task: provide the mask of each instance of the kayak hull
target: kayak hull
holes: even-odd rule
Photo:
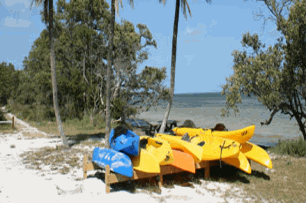
[[[237,142],[232,140],[226,139],[220,137],[206,136],[195,136],[191,138],[191,142],[196,144],[197,145],[201,144],[199,143],[205,144],[201,147],[203,148],[203,153],[202,160],[205,161],[220,160],[220,158],[237,157],[240,151],[240,143]]]
[[[126,134],[122,134],[117,137],[113,139],[115,131],[113,128],[110,133],[109,140],[110,147],[115,150],[118,151],[122,152],[126,154],[135,156],[139,155],[139,142],[140,138],[137,134],[130,130],[127,130]]]
[[[173,149],[172,152],[173,150],[174,161],[170,164],[168,165],[171,165],[182,170],[187,171],[192,173],[196,173],[196,170],[194,158],[189,154],[182,151]]]
[[[229,165],[231,165],[245,172],[246,173],[251,174],[251,167],[249,162],[245,155],[241,152],[240,152],[238,156],[239,157],[235,157],[223,158],[222,161]]]
[[[202,147],[197,145],[193,143],[182,140],[181,141],[181,137],[164,134],[157,133],[155,136],[167,141],[168,141],[172,149],[177,149],[181,150],[186,153],[190,154],[195,160],[197,162],[203,161],[202,160],[203,155],[203,151]]]
[[[96,147],[93,151],[92,160],[96,165],[102,168],[105,168],[107,164],[108,165],[110,166],[110,170],[114,172],[128,177],[132,177],[133,175],[133,166],[130,158],[126,154],[116,151],[112,149],[100,148]]]
[[[212,131],[211,129],[201,128],[183,128],[177,127],[173,129],[173,132],[178,136],[182,136],[186,133],[188,133],[188,135],[192,137],[198,135],[211,136],[220,137],[233,140],[239,142],[239,143],[243,143],[249,141],[252,137],[254,133],[255,129],[255,125],[252,125],[241,129],[230,131]]]
[[[244,143],[242,143],[241,150],[247,158],[264,166],[268,168],[272,169],[273,165],[268,153],[265,150],[258,146],[252,143],[248,142]]]
[[[147,173],[160,173],[160,167],[158,159],[151,153],[144,149],[140,149],[140,152],[138,156],[130,156],[131,160],[133,164],[133,169]]]
[[[141,136],[140,139],[141,140],[146,139],[148,143],[147,144],[145,148],[145,150],[146,150],[154,155],[157,159],[160,165],[164,165],[171,164],[174,160],[173,153],[170,144],[166,141],[158,137]]]

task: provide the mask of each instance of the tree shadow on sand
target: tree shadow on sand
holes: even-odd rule
[[[105,133],[96,133],[92,134],[83,134],[71,135],[67,136],[68,140],[71,142],[70,146],[77,145],[77,144],[81,144],[82,142],[91,140],[92,141],[99,141],[105,138]]]
[[[111,190],[109,191],[111,192],[122,191],[126,191],[131,193],[135,193],[136,191],[136,186],[135,181],[126,181],[124,182],[114,183],[110,185]],[[88,175],[88,178],[95,178],[100,179],[105,185],[105,173],[104,169],[101,169],[101,171],[97,171],[94,175]]]
[[[210,169],[210,179],[205,179],[204,177],[205,169],[198,169],[195,174],[192,174],[187,172],[183,172],[175,174],[163,175],[163,188],[174,188],[175,185],[194,188],[194,184],[201,184],[201,180],[205,180],[214,181],[228,183],[239,183],[250,184],[250,178],[254,177],[259,178],[266,180],[270,180],[270,177],[264,173],[256,170],[253,170],[251,174],[247,174],[240,170],[232,166],[226,165],[222,165],[220,166],[212,166]],[[161,191],[158,185],[158,177],[151,177],[137,180],[133,180],[117,183],[111,184],[111,192],[120,191],[126,191],[131,193],[135,193],[139,190],[144,190],[150,193],[154,193],[161,194]],[[94,175],[90,175],[87,177],[95,177],[99,179],[105,183],[105,172],[102,168],[99,172],[98,170]]]

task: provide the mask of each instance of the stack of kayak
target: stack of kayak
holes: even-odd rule
[[[120,126],[111,130],[109,141],[111,149],[101,148],[95,148],[93,152],[92,159],[93,162],[100,167],[105,168],[106,164],[110,166],[110,170],[116,173],[129,177],[133,177],[133,169],[147,173],[160,173],[160,165],[170,165],[195,173],[195,164],[192,156],[186,153],[176,150],[172,150],[170,144],[166,141],[157,137],[139,136],[132,131]]]
[[[133,170],[141,171],[147,173],[160,173],[160,166],[165,165],[170,165],[195,174],[196,169],[195,164],[204,161],[210,161],[219,160],[238,168],[247,173],[251,173],[250,159],[268,168],[272,168],[272,162],[267,152],[258,146],[249,142],[253,135],[256,127],[253,125],[242,129],[231,131],[218,131],[211,129],[178,127],[173,129],[174,135],[156,133],[154,137],[144,136],[139,136],[132,131],[120,126],[111,130],[109,141],[111,149],[101,148],[95,148],[93,152],[92,161],[97,165],[103,168],[107,165],[110,165],[110,170],[116,173],[130,177],[133,177]]]
[[[198,143],[203,142],[204,139],[208,139],[208,137],[216,142],[222,142],[222,138],[228,142],[232,141],[234,143],[238,143],[239,147],[238,155],[228,157],[224,156],[223,151],[220,155],[220,159],[226,163],[234,166],[238,168],[247,173],[251,173],[251,168],[248,159],[256,162],[268,168],[272,168],[272,163],[270,158],[268,154],[265,150],[258,146],[252,143],[248,142],[252,137],[254,133],[255,129],[255,125],[252,125],[245,128],[237,130],[231,131],[215,131],[211,129],[177,127],[173,129],[173,131],[177,137],[181,137],[181,140],[185,135],[185,138],[187,134],[190,140],[190,144],[193,143]],[[207,152],[203,152],[203,159],[207,159],[211,155],[207,155]],[[222,144],[221,148],[225,148],[226,144]],[[160,135],[163,137],[166,135]],[[205,144],[209,144],[206,141]],[[174,137],[178,140],[179,138]]]

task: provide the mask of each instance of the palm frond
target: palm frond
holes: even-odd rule
[[[131,5],[132,9],[134,9],[134,1],[133,0],[129,0],[129,4]]]
[[[120,1],[122,7],[122,0],[116,0],[115,0],[115,6],[116,14],[119,15],[119,1]]]
[[[190,16],[191,18],[192,16],[192,14],[187,0],[181,0],[181,6],[183,13],[185,17],[186,20],[187,18],[187,10],[188,8],[188,12]]]
[[[32,8],[34,4],[38,7],[39,6],[43,3],[43,0],[31,0],[31,4],[30,7]]]

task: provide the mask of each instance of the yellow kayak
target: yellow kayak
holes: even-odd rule
[[[248,142],[244,143],[242,143],[241,150],[247,158],[260,164],[271,169],[272,169],[272,162],[268,154],[265,150],[258,146],[252,143]]]
[[[139,155],[137,156],[132,156],[130,155],[131,160],[133,164],[133,169],[144,172],[149,173],[160,173],[160,166],[158,161],[156,157],[151,153],[144,149],[140,149]]]
[[[165,134],[161,134],[157,133],[155,136],[160,138],[169,142],[172,149],[178,149],[183,151],[184,152],[188,153],[192,156],[193,156],[196,162],[200,162],[202,160],[203,154],[203,148],[193,143],[182,140],[181,141],[181,137],[177,136],[174,136]]]
[[[229,165],[231,165],[249,174],[251,174],[251,167],[249,162],[245,155],[244,155],[241,151],[238,156],[239,157],[235,157],[223,158],[222,161]]]
[[[195,137],[191,137],[191,143],[193,143],[197,145],[202,145],[203,151],[203,153],[202,160],[207,161],[216,160],[220,160],[220,158],[237,157],[240,151],[240,143],[237,142],[232,140],[226,139],[220,137],[204,136],[193,136]]]
[[[154,155],[157,159],[160,165],[164,165],[173,163],[174,159],[172,150],[170,145],[169,142],[157,137],[141,136],[140,137],[140,141],[144,139],[148,140],[147,141],[146,150]]]
[[[194,157],[196,162],[205,161],[215,160],[219,160],[220,158],[225,157],[238,156],[240,144],[234,141],[226,139],[216,137],[206,136],[196,136],[192,137],[190,141],[182,140],[182,136],[176,136],[161,134],[155,134],[163,139],[168,141],[173,149],[179,149],[187,153],[188,153]]]
[[[176,135],[181,136],[182,136],[186,133],[188,133],[188,135],[192,137],[196,135],[212,136],[225,138],[229,139],[242,143],[246,142],[251,139],[254,133],[255,129],[255,125],[252,125],[245,128],[240,129],[231,131],[212,131],[211,129],[201,128],[183,128],[177,127],[173,129],[173,131]]]
[[[172,150],[170,144],[166,141],[156,137],[153,138],[148,136],[140,136],[140,145],[141,149],[139,155],[137,156],[130,156],[131,159],[133,164],[133,168],[136,170],[148,173],[160,173],[160,165],[164,165],[173,163],[174,159]]]

